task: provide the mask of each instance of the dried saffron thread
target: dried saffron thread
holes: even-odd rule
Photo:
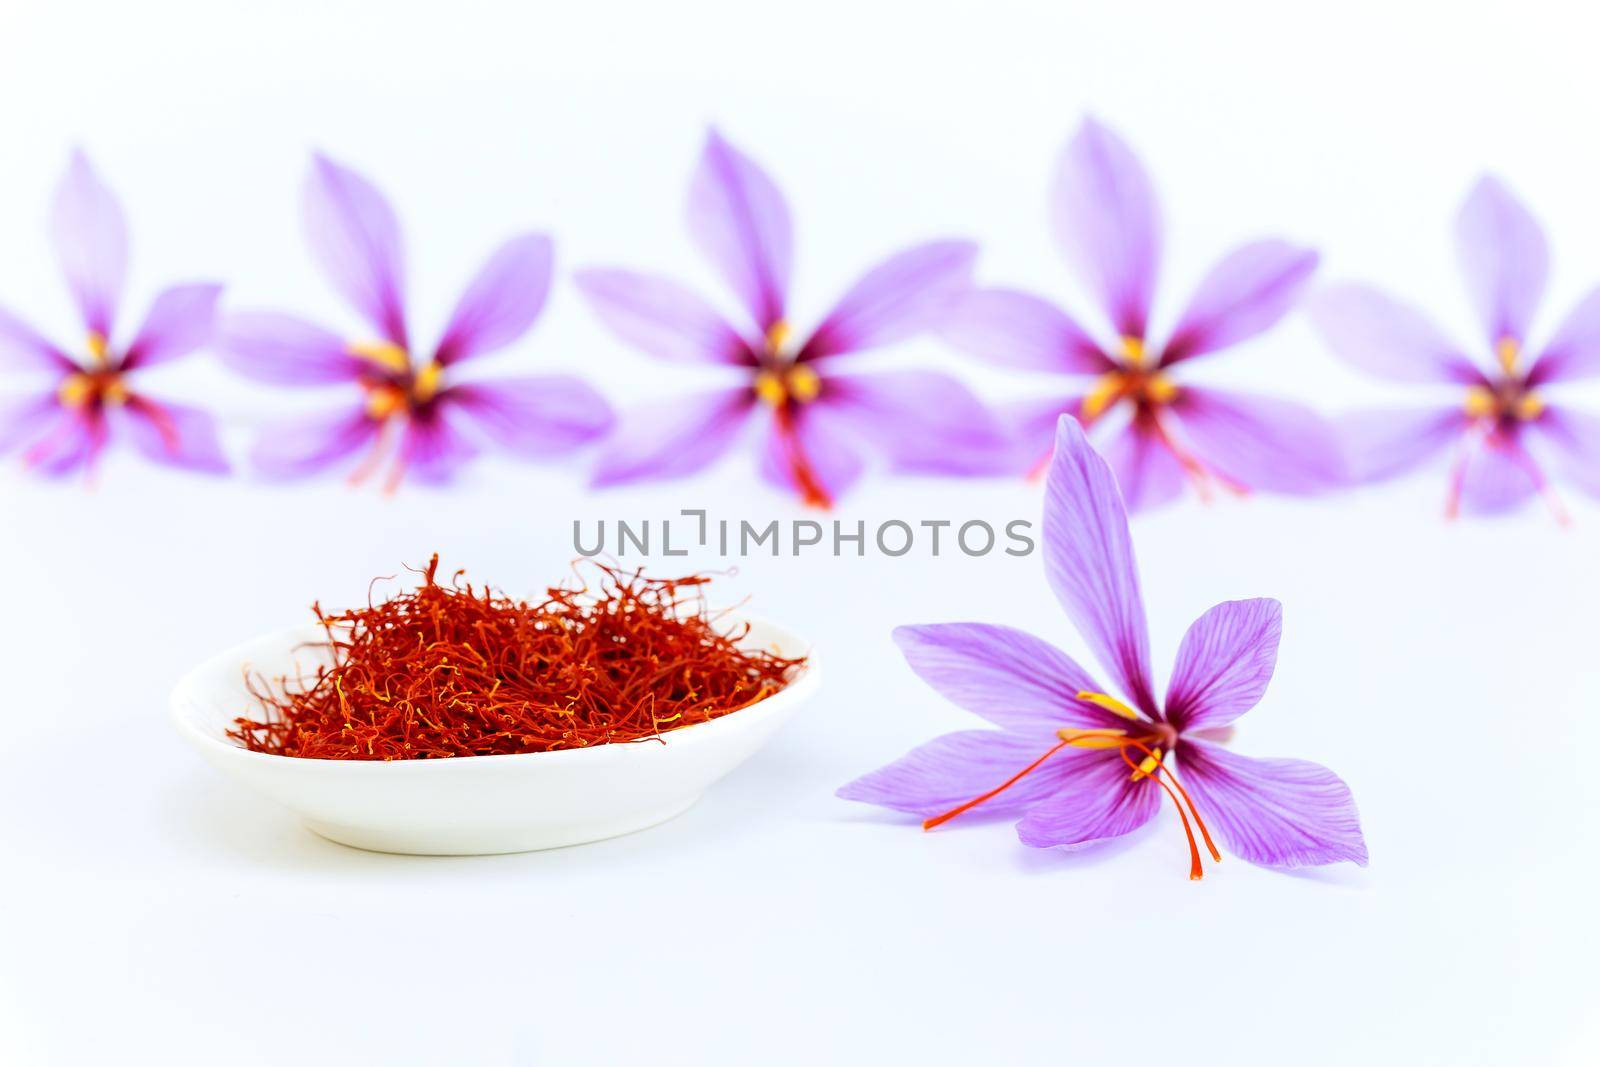
[[[550,588],[542,603],[521,602],[466,582],[459,570],[447,585],[437,582],[438,556],[432,557],[417,589],[335,615],[312,605],[333,660],[310,675],[269,680],[247,671],[247,687],[262,709],[256,718],[239,717],[227,735],[252,751],[309,758],[385,760],[524,753],[646,740],[746,708],[782,689],[804,659],[737,647],[749,628],[723,634],[704,600],[705,574],[662,580],[593,563],[596,581]]]

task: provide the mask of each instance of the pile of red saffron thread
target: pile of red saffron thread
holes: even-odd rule
[[[550,588],[543,603],[526,603],[465,582],[459,570],[447,585],[437,583],[438,555],[420,572],[423,584],[386,601],[331,615],[312,605],[332,652],[333,662],[310,675],[269,680],[247,671],[247,684],[262,708],[259,718],[238,718],[228,736],[254,752],[323,759],[396,760],[539,752],[658,738],[662,732],[711,720],[747,707],[779,691],[804,660],[738,647],[748,628],[721,633],[703,598],[704,575],[661,580],[595,563],[595,584]]]

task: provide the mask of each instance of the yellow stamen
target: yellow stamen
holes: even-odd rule
[[[1142,366],[1146,355],[1144,342],[1141,337],[1130,335],[1123,335],[1120,340],[1124,358],[1131,364],[1136,367]]]
[[[108,364],[109,360],[108,349],[108,340],[106,336],[97,331],[90,331],[87,340],[87,348],[95,363],[102,366]]]
[[[1141,718],[1138,713],[1121,701],[1103,692],[1079,691],[1076,695],[1077,699],[1093,704],[1122,717],[1131,720],[1137,721]]]
[[[1520,357],[1520,344],[1516,338],[1507,335],[1500,338],[1496,346],[1496,355],[1501,366],[1506,374],[1514,374]]]
[[[1178,387],[1168,378],[1159,374],[1152,374],[1145,381],[1145,396],[1147,400],[1160,404],[1167,404],[1175,400],[1179,392]]]
[[[383,385],[371,389],[367,397],[366,410],[369,417],[377,421],[385,420],[405,406],[405,395],[402,389],[394,385]]]
[[[1543,413],[1545,405],[1541,398],[1532,393],[1526,393],[1518,399],[1514,412],[1517,418],[1526,421],[1537,419]]]
[[[87,374],[75,373],[70,375],[61,382],[57,392],[58,403],[68,408],[81,408],[87,405],[94,391],[93,381]]]
[[[1498,406],[1496,399],[1492,391],[1483,386],[1472,386],[1467,391],[1464,405],[1466,413],[1472,418],[1486,418],[1496,413]]]
[[[103,403],[120,406],[128,400],[129,394],[127,389],[120,377],[113,377],[101,383],[101,395]]]
[[[412,389],[415,399],[421,403],[425,403],[433,398],[437,394],[443,373],[443,368],[438,362],[429,362],[416,374]]]
[[[1096,380],[1095,384],[1084,397],[1081,406],[1081,416],[1084,421],[1093,421],[1106,410],[1122,395],[1126,382],[1126,375],[1121,372],[1114,371],[1103,375]]]
[[[1057,736],[1064,742],[1075,747],[1090,749],[1118,749],[1125,745],[1126,731],[1113,729],[1086,729],[1064,728],[1057,731]]]
[[[791,334],[791,328],[787,321],[781,319],[772,324],[766,332],[765,339],[768,352],[775,355],[780,353]]]
[[[775,408],[782,406],[787,398],[787,390],[779,374],[769,371],[761,371],[756,376],[753,387],[758,398],[762,401]]]
[[[789,368],[786,381],[787,390],[791,398],[801,403],[806,403],[816,399],[820,392],[821,383],[819,375],[808,366],[800,363]]]
[[[368,361],[384,369],[397,373],[404,373],[410,369],[410,358],[405,349],[389,341],[357,341],[349,343],[348,350],[351,355]]]
[[[1144,758],[1132,774],[1132,780],[1136,781],[1151,775],[1161,764],[1162,751],[1159,747],[1151,750],[1151,754]]]

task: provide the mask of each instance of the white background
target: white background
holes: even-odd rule
[[[814,639],[830,663],[826,691],[784,735],[674,823],[631,837],[557,852],[477,859],[394,858],[332,846],[200,765],[164,720],[167,689],[189,665],[233,643],[361,595],[369,578],[434,551],[515,593],[532,593],[565,571],[573,518],[642,517],[698,505],[737,519],[801,514],[756,482],[746,456],[691,484],[586,495],[581,473],[486,462],[449,495],[408,489],[393,500],[333,483],[281,489],[172,475],[117,456],[91,490],[0,475],[0,644],[5,679],[0,736],[0,1059],[22,1063],[1129,1063],[1590,1063],[1600,1045],[1593,943],[1600,683],[1594,668],[1600,507],[1568,496],[1576,522],[1563,531],[1538,507],[1508,521],[1444,523],[1440,476],[1320,501],[1188,502],[1134,523],[1159,664],[1200,611],[1223,598],[1273,594],[1285,603],[1284,648],[1268,699],[1240,725],[1239,750],[1323,761],[1348,779],[1361,807],[1373,865],[1286,876],[1228,860],[1194,885],[1172,812],[1126,842],[1076,857],[1024,849],[1005,822],[976,820],[935,835],[831,796],[834,787],[937,733],[975,723],[915,680],[887,638],[898,623],[971,619],[1020,625],[1082,654],[1033,559],[749,560],[722,590]],[[226,279],[234,305],[283,306],[352,328],[301,247],[295,197],[310,148],[321,147],[376,177],[408,228],[414,313],[429,333],[488,249],[518,227],[553,231],[561,264],[634,264],[711,286],[680,225],[686,179],[709,120],[766,164],[788,193],[798,222],[797,317],[806,321],[870,261],[916,239],[949,233],[983,240],[982,277],[1074,298],[1045,230],[1045,186],[1055,152],[1086,109],[1125,133],[1155,172],[1170,224],[1166,313],[1212,259],[1243,238],[1279,231],[1322,248],[1326,276],[1370,279],[1404,292],[1471,337],[1448,243],[1454,208],[1478,171],[1500,171],[1550,226],[1556,265],[1545,323],[1600,276],[1594,33],[1566,4],[1521,3],[1502,15],[1397,3],[1020,5],[708,2],[612,5],[86,4],[0,3],[0,300],[65,341],[77,330],[43,232],[48,197],[72,143],[84,144],[126,202],[135,238],[131,316],[160,284]],[[534,335],[484,371],[580,366],[620,401],[694,382],[620,349],[591,321],[564,275]],[[1392,393],[1345,373],[1297,319],[1263,341],[1190,372],[1339,407]],[[1037,517],[1035,487],[874,480],[843,503],[840,519]],[[204,358],[162,371],[156,392],[199,399],[227,417],[236,453],[262,418],[322,403],[310,393],[243,389]],[[1035,384],[961,362],[926,341],[887,358],[957,367],[991,398]]]

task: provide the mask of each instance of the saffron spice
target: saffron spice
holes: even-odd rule
[[[783,688],[804,659],[738,647],[749,627],[722,633],[702,594],[709,576],[657,579],[595,563],[596,582],[550,588],[542,603],[521,602],[466,582],[458,570],[447,585],[437,582],[438,555],[423,568],[421,587],[376,604],[331,615],[312,605],[334,659],[311,676],[268,679],[248,674],[246,683],[263,708],[259,718],[238,718],[228,736],[252,751],[307,758],[369,760],[419,759],[540,752],[646,740],[749,707]]]

